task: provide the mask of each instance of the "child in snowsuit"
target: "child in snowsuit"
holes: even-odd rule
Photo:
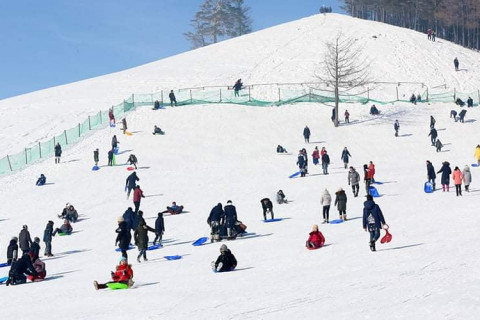
[[[216,272],[226,272],[233,271],[237,265],[237,261],[235,257],[224,243],[220,248],[220,255],[212,266]]]
[[[46,181],[46,176],[45,178],[44,174],[41,174],[36,183],[37,186],[41,186],[45,185]]]
[[[271,215],[271,219],[274,219],[273,204],[270,200],[269,198],[263,198],[261,201],[263,212],[264,220],[267,220],[267,218],[266,218],[268,211]]]
[[[442,173],[441,179],[442,189],[444,193],[446,189],[448,193],[449,191],[450,174],[452,173],[449,162],[446,161],[442,163],[442,168],[436,173]]]
[[[131,267],[128,263],[126,257],[121,257],[115,272],[111,272],[112,281],[100,285],[97,281],[94,281],[94,286],[96,290],[100,289],[104,289],[108,287],[107,284],[114,283],[121,283],[126,284],[130,288],[133,284],[133,271]]]
[[[306,243],[306,248],[316,249],[324,246],[325,240],[324,236],[323,235],[318,229],[318,225],[313,225],[312,230],[309,234],[309,237]]]
[[[155,233],[156,235],[153,241],[153,245],[155,245],[158,239],[158,241],[160,246],[162,246],[162,242],[161,244],[163,234],[164,234],[165,229],[164,226],[164,222],[163,213],[161,212],[159,212],[155,224]]]

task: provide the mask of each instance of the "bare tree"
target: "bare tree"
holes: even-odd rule
[[[363,54],[362,47],[353,39],[345,36],[339,32],[332,41],[326,43],[326,50],[321,73],[317,73],[316,77],[329,88],[326,90],[334,92],[335,100],[335,106],[332,118],[336,127],[338,126],[338,107],[340,95],[345,93],[354,94],[361,94],[366,92],[367,85],[371,83],[369,71],[370,63]]]

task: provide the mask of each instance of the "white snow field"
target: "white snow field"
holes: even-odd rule
[[[27,223],[32,236],[42,237],[47,220],[54,220],[56,228],[62,223],[56,216],[69,201],[81,214],[72,235],[53,238],[53,258],[44,258],[49,276],[42,282],[0,288],[3,304],[2,317],[25,319],[114,319],[380,319],[478,319],[480,312],[478,209],[480,203],[479,168],[471,168],[473,179],[470,192],[456,198],[453,183],[450,192],[423,193],[428,158],[439,171],[444,160],[462,168],[475,162],[473,152],[479,142],[479,107],[468,109],[465,123],[454,122],[448,115],[454,103],[418,104],[399,103],[380,106],[381,116],[373,117],[368,114],[369,105],[341,105],[340,114],[349,109],[351,124],[334,128],[330,120],[331,108],[322,104],[306,103],[276,107],[256,107],[229,105],[188,106],[155,111],[145,106],[127,115],[131,136],[123,135],[118,127],[96,131],[64,152],[59,166],[50,158],[11,175],[0,177],[0,261],[4,263],[7,243]],[[479,54],[443,41],[427,42],[426,36],[408,30],[333,14],[309,17],[130,70],[0,101],[2,152],[18,151],[25,145],[57,133],[132,93],[207,84],[229,83],[240,77],[246,82],[299,82],[313,79],[313,66],[321,59],[322,43],[339,29],[362,40],[373,58],[378,81],[417,81],[470,91],[480,84],[475,72],[480,63]],[[148,252],[149,262],[136,262],[137,249],[128,251],[134,274],[135,287],[127,290],[94,290],[93,281],[108,282],[121,254],[114,251],[116,220],[133,201],[125,199],[124,182],[129,173],[124,164],[131,152],[139,158],[138,181],[146,196],[141,205],[148,224],[153,227],[157,213],[174,201],[185,206],[186,213],[165,217],[164,248]],[[351,164],[361,172],[361,165],[374,161],[380,197],[375,199],[382,209],[394,238],[389,244],[377,244],[377,252],[371,252],[361,219],[365,192],[361,185],[359,198],[353,198],[340,157],[344,145],[352,152]],[[191,242],[210,233],[206,221],[212,206],[232,200],[250,236],[225,242],[239,261],[236,272],[213,274],[209,263],[218,257],[220,242],[193,248]],[[319,225],[326,239],[326,247],[313,251],[306,250],[305,243],[313,225],[322,222],[320,197],[326,187],[333,195],[340,186],[347,191],[347,223]],[[275,223],[263,224],[260,198],[271,197],[281,188],[291,203],[273,206],[276,216],[285,219]],[[321,168],[312,165],[310,156],[315,146],[327,148],[332,161],[328,175],[323,175]],[[289,179],[296,170],[297,151],[305,146],[309,155],[309,176]],[[119,137],[120,149],[116,167],[106,167],[106,154],[113,134]],[[436,127],[445,148],[437,154],[428,136],[430,115],[437,119]],[[100,148],[100,171],[92,172],[94,148]],[[455,73],[451,62],[456,55],[467,70]],[[305,145],[302,133],[305,124],[312,130],[311,143]],[[46,174],[48,186],[33,186],[40,173]],[[279,143],[292,153],[280,156],[274,151]],[[155,123],[167,133],[163,136],[151,135]],[[400,120],[400,137],[394,137],[393,122]],[[166,261],[166,255],[182,255],[182,260]],[[8,268],[0,268],[0,277],[8,275]],[[339,216],[332,205],[331,221]]]

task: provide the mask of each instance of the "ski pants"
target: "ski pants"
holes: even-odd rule
[[[323,175],[324,174],[328,174],[328,163],[326,163],[322,162]]]
[[[147,249],[140,249],[137,258],[138,259],[143,256],[144,260],[148,259],[146,257],[146,253]]]
[[[359,189],[359,184],[353,184],[352,187],[352,191],[355,197],[359,196],[358,195]]]
[[[323,206],[323,219],[328,221],[329,219],[329,215],[330,205],[325,205],[327,206]]]
[[[370,242],[375,242],[379,239],[380,235],[380,230],[377,228],[370,229],[369,227],[370,237]]]
[[[48,255],[52,254],[51,249],[51,241],[47,241],[49,242],[45,242],[45,254],[43,255]]]
[[[455,184],[456,191],[456,195],[459,196],[460,194],[460,196],[462,195],[461,190],[461,184]]]
[[[137,214],[139,210],[140,205],[140,201],[134,201],[134,203],[135,211],[134,209],[135,214]]]

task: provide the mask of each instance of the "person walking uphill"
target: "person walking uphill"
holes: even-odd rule
[[[461,187],[462,181],[464,177],[458,166],[456,166],[452,175],[452,179],[453,178],[456,190],[456,196],[462,196],[461,189]]]
[[[308,126],[305,126],[304,130],[303,131],[303,135],[306,143],[309,143],[309,139],[311,134],[310,130]]]
[[[454,60],[455,71],[459,71],[459,61],[456,56]]]
[[[431,138],[432,147],[433,146],[435,146],[436,140],[438,135],[437,130],[433,127],[432,127],[428,136],[432,137]]]
[[[324,221],[321,223],[329,223],[329,212],[332,199],[327,189],[326,188],[321,198],[321,201],[323,216]]]
[[[341,159],[343,161],[345,169],[347,169],[349,161],[349,157],[351,157],[351,155],[348,150],[345,146],[342,152]]]
[[[135,243],[139,251],[139,253],[137,257],[137,261],[140,263],[140,259],[143,255],[143,261],[148,261],[146,254],[147,249],[148,245],[148,231],[153,232],[155,233],[155,229],[154,229],[147,225],[143,217],[143,213],[144,212],[140,211],[138,213],[140,217],[140,221],[135,231],[134,235]]]
[[[347,201],[347,197],[345,191],[341,188],[339,188],[335,194],[336,194],[335,203],[333,204],[337,205],[337,208],[339,212],[339,216],[341,220],[346,221],[347,221],[346,209]]]
[[[143,196],[143,192],[141,189],[139,185],[137,185],[134,190],[133,198],[133,202],[135,207],[135,213],[137,214],[139,210],[141,198],[145,198],[144,194]]]
[[[119,245],[118,246],[122,252],[122,256],[128,259],[128,256],[127,251],[129,248],[131,240],[131,237],[130,228],[127,223],[121,215],[117,220],[118,224],[118,228],[114,231],[118,234],[117,235],[115,242],[115,246]]]
[[[19,239],[19,246],[23,253],[24,254],[29,252],[32,244],[32,242],[29,231],[28,232],[28,227],[27,225],[23,225],[21,232],[20,230]]]
[[[442,163],[442,168],[436,173],[442,173],[441,180],[442,188],[443,192],[445,192],[445,188],[449,193],[450,174],[452,173],[449,162],[446,161]]]
[[[348,177],[348,185],[351,185],[352,187],[352,191],[354,195],[354,197],[357,197],[358,195],[359,190],[360,174],[351,166],[349,170]]]
[[[386,223],[382,212],[379,206],[373,201],[373,197],[371,195],[367,195],[367,199],[364,203],[363,216],[363,230],[370,232],[370,247],[371,251],[376,251],[375,247],[375,243],[380,236],[380,230]]]
[[[435,185],[436,187],[435,181],[436,177],[435,170],[432,164],[429,160],[426,161],[427,169],[427,175],[428,183],[429,181],[432,185],[433,191],[435,191]]]
[[[54,148],[55,158],[55,164],[60,163],[61,153],[62,155],[62,149],[60,143],[57,142],[57,143]]]
[[[137,181],[141,180],[137,177],[136,171],[135,171],[127,177],[126,181],[126,185],[125,187],[127,191],[127,199],[128,199],[132,189],[134,189],[136,186],[136,181]]]
[[[470,168],[467,164],[464,168],[463,173],[462,171],[464,184],[465,187],[465,191],[469,192],[469,187],[472,180],[471,171],[470,173]]]
[[[158,216],[155,222],[155,233],[156,235],[153,241],[153,245],[155,245],[158,239],[159,246],[162,247],[162,238],[165,231],[164,223],[163,212],[159,212],[158,215]]]

